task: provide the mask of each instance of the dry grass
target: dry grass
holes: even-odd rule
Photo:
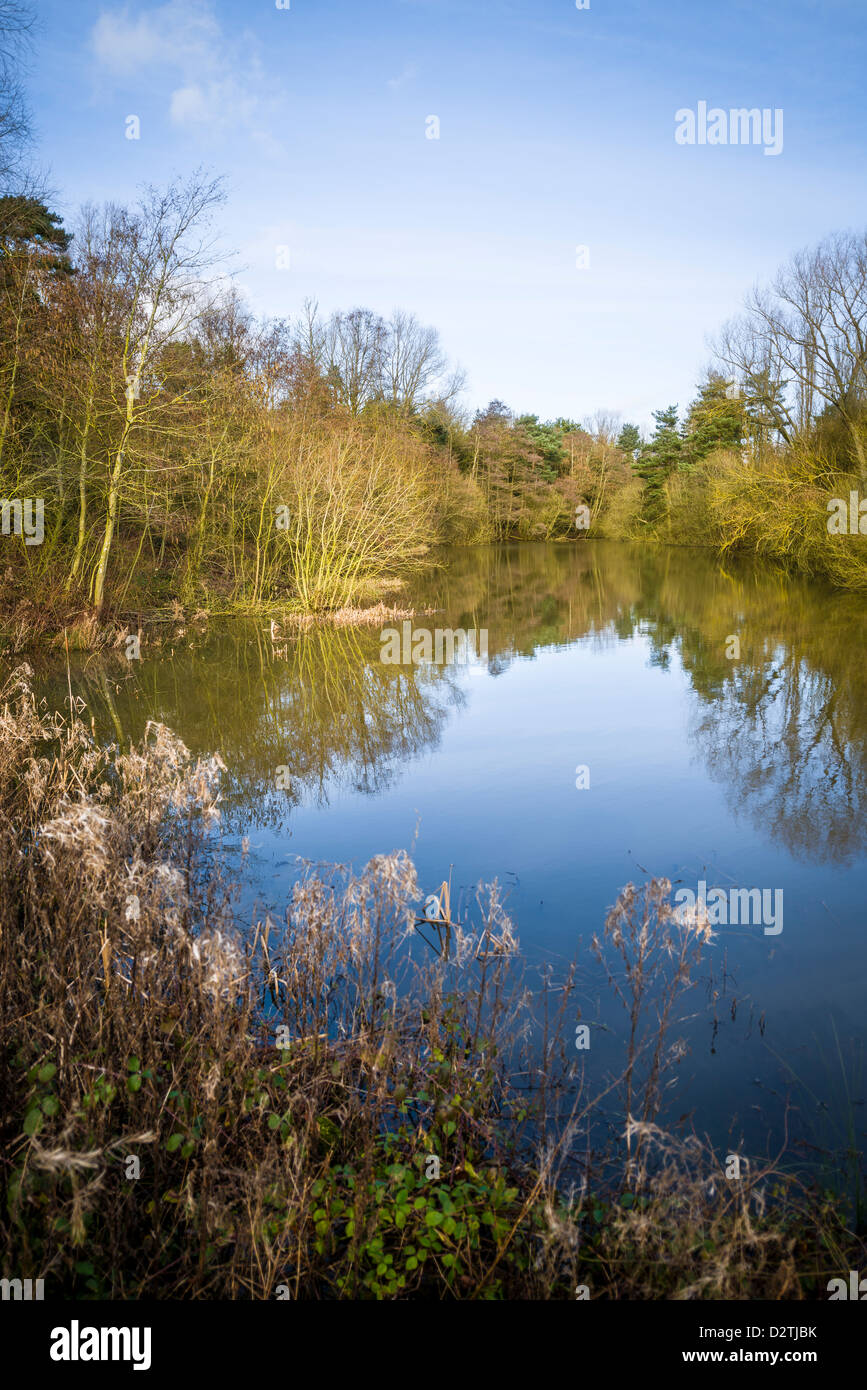
[[[365,626],[378,627],[397,621],[408,620],[421,616],[432,616],[436,610],[431,608],[417,609],[406,609],[380,602],[374,605],[361,607],[344,606],[329,612],[315,614],[291,613],[278,625],[277,638],[283,635],[282,627],[300,630],[307,630],[319,622],[338,627]]]

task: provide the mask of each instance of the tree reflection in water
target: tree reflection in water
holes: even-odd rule
[[[867,664],[863,663],[861,601],[750,563],[722,566],[705,551],[584,541],[576,544],[511,544],[448,552],[408,598],[419,608],[436,608],[435,626],[488,629],[488,671],[493,677],[544,649],[584,641],[600,649],[643,634],[650,643],[652,663],[664,669],[679,659],[696,696],[688,734],[714,779],[726,784],[731,807],[799,857],[844,863],[862,846],[867,742]],[[382,664],[378,629],[316,626],[273,647],[264,621],[222,619],[180,636],[173,625],[160,648],[145,644],[142,662],[127,662],[122,652],[77,659],[71,671],[74,691],[84,699],[103,738],[140,739],[148,718],[167,723],[195,753],[220,752],[228,768],[224,802],[228,821],[236,826],[274,822],[305,797],[326,802],[330,791],[343,785],[373,795],[393,782],[416,754],[436,746],[448,715],[466,698],[461,668]],[[62,706],[66,693],[66,668],[43,661],[39,675],[48,701]],[[740,659],[726,657],[727,638],[740,637]],[[276,788],[277,768],[287,768],[289,790]]]

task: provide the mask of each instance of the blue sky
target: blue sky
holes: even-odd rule
[[[227,177],[228,202],[220,217],[224,243],[238,251],[238,282],[256,311],[292,317],[310,295],[327,311],[364,304],[386,313],[403,306],[439,328],[446,349],[467,371],[466,405],[474,407],[497,395],[518,411],[582,418],[601,408],[648,425],[653,408],[687,402],[710,355],[706,337],[737,309],[744,293],[796,250],[835,229],[867,225],[865,169],[867,38],[866,0],[673,0],[591,0],[588,10],[562,0],[298,0],[279,10],[273,0],[174,0],[124,5],[107,0],[36,0],[41,25],[30,83],[41,158],[67,219],[82,201],[133,200],[141,182],[160,182],[202,164]],[[707,106],[783,110],[783,151],[768,156],[760,145],[678,145],[675,112]],[[125,138],[130,115],[140,118],[140,139]],[[430,115],[439,119],[439,139],[427,139]],[[289,247],[289,268],[277,268],[279,247]],[[578,269],[579,245],[590,264]]]

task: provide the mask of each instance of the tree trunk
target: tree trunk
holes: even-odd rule
[[[127,406],[125,424],[116,454],[109,485],[108,504],[104,534],[99,558],[93,578],[92,596],[97,616],[101,615],[104,604],[105,580],[108,562],[115,526],[119,493],[119,487],[127,442],[132,426],[134,415],[132,391],[127,394]]]

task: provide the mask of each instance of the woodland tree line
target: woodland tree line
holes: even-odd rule
[[[3,535],[5,609],[75,610],[93,615],[157,607],[172,600],[209,609],[274,604],[326,610],[381,590],[441,544],[608,536],[754,550],[855,588],[867,585],[867,560],[861,536],[828,536],[828,500],[867,490],[867,236],[841,233],[793,259],[717,337],[712,364],[687,409],[660,408],[650,436],[604,412],[582,422],[515,414],[499,400],[470,416],[461,406],[462,374],[450,365],[436,332],[405,310],[386,318],[365,307],[323,315],[311,298],[293,320],[254,318],[221,262],[213,229],[223,187],[201,174],[144,192],[137,206],[85,206],[67,229],[27,169],[27,111],[15,74],[16,47],[26,38],[26,9],[0,0],[0,62],[4,96],[0,116],[0,499],[45,499],[45,537],[37,548]]]

